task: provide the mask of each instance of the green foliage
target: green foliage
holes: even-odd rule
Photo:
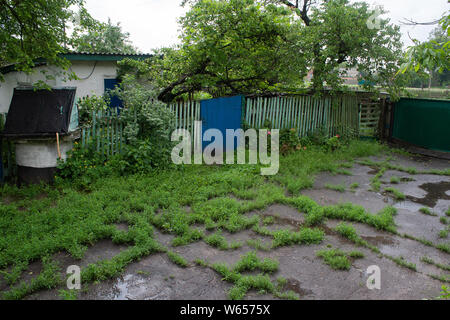
[[[446,217],[440,217],[440,219],[439,219],[442,224],[447,225],[448,223],[448,221]]]
[[[417,270],[416,264],[412,263],[409,262],[404,259],[404,257],[400,256],[401,257],[397,257],[385,256],[394,262],[398,265],[409,269],[414,271],[418,271]]]
[[[83,1],[79,0],[52,0],[46,1],[24,0],[19,2],[11,0],[5,0],[0,7],[0,37],[2,45],[0,48],[0,66],[15,64],[14,69],[31,73],[33,70],[35,60],[39,58],[43,58],[50,64],[59,66],[65,69],[69,68],[69,62],[57,55],[64,51],[64,44],[66,40],[65,26],[72,16],[71,7],[83,7]],[[3,76],[0,72],[0,81],[3,80]]]
[[[407,71],[412,70],[416,72],[423,71],[432,71],[441,73],[450,68],[450,58],[449,54],[450,36],[450,31],[449,27],[450,23],[450,16],[447,12],[439,22],[440,30],[438,29],[443,36],[431,40],[420,44],[419,40],[414,40],[415,45],[409,48],[405,55],[406,62],[402,65],[399,72],[405,73]]]
[[[181,267],[185,268],[188,266],[188,262],[180,255],[174,252],[170,251],[168,251],[167,254],[170,260],[177,265]]]
[[[93,112],[104,111],[108,109],[109,105],[109,101],[108,96],[104,96],[100,97],[93,95],[95,96],[89,96],[81,97],[77,102],[78,111],[79,115],[79,124],[81,128],[85,125],[92,125],[92,116]]]
[[[233,268],[233,271],[239,273],[247,271],[251,271],[258,270],[265,273],[272,273],[277,271],[279,266],[279,262],[269,258],[266,258],[262,260],[257,256],[256,252],[252,251],[247,254],[241,257],[241,259],[237,262]]]
[[[385,189],[385,192],[392,193],[394,196],[396,200],[405,200],[406,198],[406,196],[401,192],[395,188],[391,187],[389,187]]]
[[[442,294],[436,299],[446,299],[446,300],[450,299],[450,287],[444,286],[442,286],[442,290],[440,294]]]
[[[324,238],[325,234],[321,229],[302,228],[299,232],[295,232],[283,229],[272,232],[273,240],[273,246],[274,248],[282,246],[287,246],[295,244],[317,244],[322,242]]]
[[[399,178],[396,176],[392,176],[390,179],[390,183],[393,184],[399,184],[400,182],[400,178]]]
[[[75,20],[74,31],[71,37],[71,44],[74,49],[79,52],[102,53],[131,54],[136,54],[137,50],[131,43],[129,33],[123,32],[120,23],[113,24],[109,18],[107,23],[104,23],[91,19],[89,28],[84,28],[81,24],[81,27]],[[79,15],[83,15],[82,11]],[[84,21],[81,18],[80,21]]]
[[[301,150],[302,148],[299,137],[298,132],[295,128],[291,128],[293,129],[284,129],[280,130],[279,140],[280,144],[280,151],[283,155],[287,154],[296,150]]]
[[[359,188],[359,183],[353,183],[350,185],[350,189],[352,190],[356,190],[355,189]]]
[[[429,208],[423,207],[424,208],[420,208],[419,211],[424,214],[426,215],[433,216],[437,216],[437,214],[431,211]]]
[[[344,252],[338,249],[331,249],[327,250],[321,250],[316,253],[317,256],[323,259],[325,263],[335,270],[349,270],[351,266],[351,263]]]
[[[344,192],[346,191],[346,187],[342,185],[335,185],[329,184],[325,184],[325,188],[328,189],[340,192]]]
[[[357,233],[353,225],[342,222],[343,223],[338,224],[334,230],[336,231],[342,236],[357,244],[361,245],[365,244],[365,243]]]
[[[222,250],[235,249],[242,247],[242,244],[238,242],[233,242],[229,244],[225,237],[223,236],[219,233],[216,233],[204,238],[204,240],[207,244]]]

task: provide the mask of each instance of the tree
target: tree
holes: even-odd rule
[[[361,2],[351,3],[347,0],[298,0],[294,1],[284,0],[266,0],[265,2],[275,3],[289,7],[299,18],[304,27],[300,29],[302,33],[303,45],[308,53],[308,64],[311,65],[314,73],[312,81],[313,89],[321,91],[325,86],[340,90],[342,82],[342,75],[351,69],[356,68],[364,77],[364,87],[369,90],[375,90],[375,85],[388,88],[393,93],[398,90],[400,85],[394,77],[402,52],[401,36],[399,27],[392,25],[388,19],[383,19],[376,16],[374,11],[370,9],[367,3]],[[371,26],[367,23],[376,18],[379,25]],[[379,14],[385,13],[380,7]]]
[[[186,93],[205,91],[214,96],[229,94],[265,91],[278,86],[299,86],[303,81],[306,69],[298,32],[295,32],[296,25],[291,23],[292,14],[289,10],[271,5],[263,6],[254,0],[231,0],[227,1],[200,1],[193,3],[189,12],[180,19],[182,44],[178,47],[165,49],[157,53],[154,59],[149,62],[149,77],[162,88],[159,98],[164,101],[169,101]]]
[[[387,19],[379,19],[379,28],[368,28],[368,22],[374,13],[365,2],[351,3],[347,0],[330,0],[326,1],[312,0],[294,1],[278,0],[191,0],[183,2],[191,6],[190,11],[180,21],[182,32],[182,45],[178,48],[165,50],[163,62],[154,62],[163,70],[165,78],[157,83],[163,87],[160,98],[168,101],[184,93],[204,90],[216,96],[225,94],[284,90],[282,91],[298,90],[305,87],[304,76],[308,70],[313,70],[312,88],[319,94],[326,87],[335,90],[343,90],[343,76],[348,70],[356,68],[364,77],[366,89],[376,91],[378,87],[389,87],[393,93],[401,87],[395,74],[399,67],[402,54],[399,27],[391,25]],[[158,79],[156,67],[153,79]]]
[[[93,19],[84,9],[75,17],[78,19],[74,19],[74,31],[72,34],[71,45],[75,51],[95,53],[110,53],[133,54],[137,53],[137,49],[132,45],[129,39],[130,35],[126,32],[123,32],[120,23],[113,24],[109,18],[107,23],[102,23]]]
[[[72,14],[70,7],[75,6],[82,7],[84,0],[0,0],[0,66],[15,64],[15,68],[20,71],[31,72],[36,59],[42,58],[52,64],[64,67],[68,67],[68,61],[60,57],[59,54],[65,51],[64,44],[66,40],[65,26]],[[0,73],[0,80],[3,78]]]
[[[413,39],[415,46],[411,46],[406,52],[405,57],[406,62],[402,65],[399,72],[405,73],[410,70],[417,72],[422,71],[435,72],[442,73],[449,70],[450,64],[450,15],[447,15],[439,20],[439,28],[433,32],[431,40],[421,43],[417,40]]]

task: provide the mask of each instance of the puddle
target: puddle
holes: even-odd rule
[[[427,207],[434,208],[439,200],[450,200],[450,195],[447,194],[450,190],[450,182],[441,182],[437,183],[424,183],[418,187],[427,192],[426,196],[422,198],[419,198],[411,196],[407,196],[407,199],[415,203],[418,203]]]

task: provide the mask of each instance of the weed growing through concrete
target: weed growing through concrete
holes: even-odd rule
[[[333,190],[339,192],[344,192],[346,191],[346,187],[343,185],[339,185],[325,184],[325,188],[328,189]]]
[[[393,194],[395,199],[398,200],[405,200],[406,198],[406,196],[401,192],[397,189],[392,187],[387,187],[389,188],[385,188],[385,192],[391,193]]]
[[[439,216],[435,213],[433,212],[428,208],[424,207],[418,210],[420,211],[420,212],[426,215],[433,216]]]
[[[316,255],[324,260],[325,264],[329,265],[332,269],[337,270],[350,270],[351,266],[351,262],[349,257],[357,259],[365,256],[360,252],[354,251],[347,253],[339,249],[327,249],[329,250],[324,249],[317,252]]]
[[[437,267],[441,269],[446,271],[450,271],[450,265],[446,265],[438,263],[437,263],[432,259],[429,257],[423,256],[420,260],[425,263],[436,266]]]
[[[185,268],[188,266],[188,262],[180,255],[174,252],[170,251],[167,252],[168,257],[172,262],[181,267]]]

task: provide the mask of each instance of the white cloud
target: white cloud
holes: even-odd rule
[[[182,0],[86,0],[86,5],[89,12],[97,19],[103,21],[107,21],[108,17],[114,22],[121,22],[123,30],[130,33],[132,42],[143,52],[149,52],[153,49],[165,46],[169,46],[178,42],[178,28],[177,19],[186,13],[186,8],[180,7]],[[372,6],[381,5],[390,12],[385,16],[390,18],[393,23],[398,24],[406,18],[427,22],[439,18],[449,7],[447,0],[367,0]],[[402,26],[403,42],[407,45],[412,44],[407,35],[408,31],[412,37],[422,41],[427,39],[429,32],[435,27],[429,26]]]

